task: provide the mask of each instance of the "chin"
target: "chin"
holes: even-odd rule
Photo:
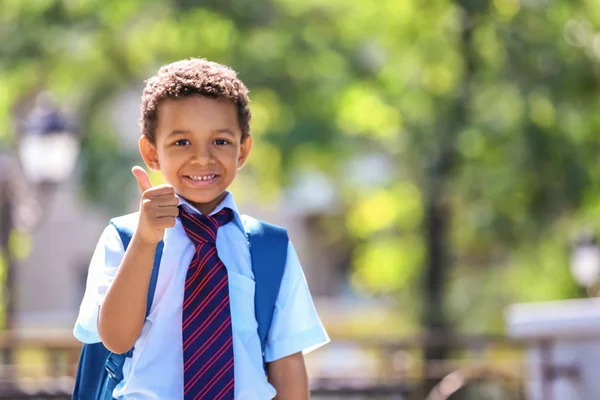
[[[206,204],[211,203],[224,196],[225,190],[212,190],[209,192],[199,193],[196,191],[188,191],[181,194],[187,200],[192,203],[201,204]]]

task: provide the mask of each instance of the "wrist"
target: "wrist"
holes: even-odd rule
[[[144,248],[150,248],[154,249],[160,241],[160,239],[158,240],[151,238],[146,237],[146,236],[139,231],[135,231],[133,236],[131,240],[131,245],[134,245],[135,247]]]

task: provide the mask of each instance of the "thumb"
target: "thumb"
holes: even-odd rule
[[[138,166],[134,166],[132,169],[132,172],[135,177],[140,188],[142,192],[143,192],[152,187],[152,184],[146,171],[142,168]]]

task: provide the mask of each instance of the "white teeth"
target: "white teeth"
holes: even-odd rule
[[[198,181],[205,180],[203,181],[214,179],[215,177],[214,173],[213,175],[203,176],[189,176],[190,179]]]

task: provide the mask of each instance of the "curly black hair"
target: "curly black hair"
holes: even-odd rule
[[[238,77],[236,72],[230,67],[204,59],[196,58],[191,58],[172,63],[161,67],[156,75],[147,80],[141,99],[141,111],[140,126],[143,134],[149,139],[151,143],[155,143],[158,107],[163,100],[181,98],[196,95],[201,95],[216,98],[224,98],[233,102],[237,109],[238,121],[242,134],[242,143],[250,134],[249,126],[251,117],[249,105],[248,89]]]

